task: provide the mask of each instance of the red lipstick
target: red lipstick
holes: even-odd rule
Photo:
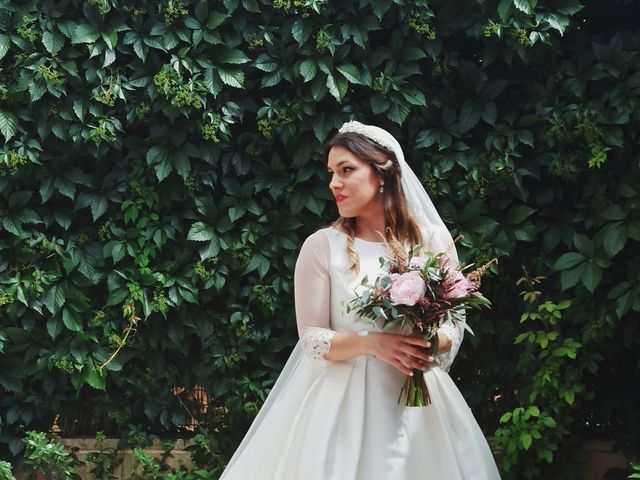
[[[336,203],[340,203],[347,198],[347,196],[339,194],[335,194],[337,195],[334,195],[336,202]]]

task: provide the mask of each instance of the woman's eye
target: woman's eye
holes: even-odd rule
[[[353,168],[351,167],[345,167],[343,171],[345,172],[343,173],[349,173],[353,171]]]

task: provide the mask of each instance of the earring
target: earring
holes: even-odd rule
[[[383,193],[384,192],[384,188],[383,184],[381,184],[379,190],[380,193]]]

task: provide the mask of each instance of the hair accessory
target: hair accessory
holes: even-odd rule
[[[372,129],[368,126],[356,121],[351,121],[343,124],[341,128],[337,131],[340,133],[347,133],[351,132],[360,134],[372,140],[388,150],[394,153],[394,145],[388,141],[387,137]]]

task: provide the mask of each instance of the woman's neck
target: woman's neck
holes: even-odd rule
[[[383,216],[379,217],[370,218],[356,217],[355,222],[354,235],[359,238],[369,241],[381,241],[382,239],[381,234],[384,235],[385,226],[385,220]]]

